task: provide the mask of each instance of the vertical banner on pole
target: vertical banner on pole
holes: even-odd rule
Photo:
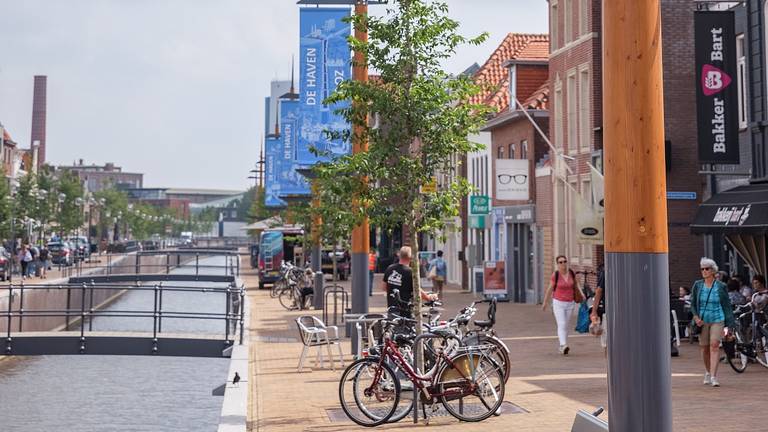
[[[701,163],[732,164],[739,164],[740,157],[738,135],[738,93],[737,78],[735,24],[734,11],[697,11],[695,15],[695,45],[697,100],[697,112],[699,159]]]
[[[301,111],[296,159],[301,166],[312,165],[320,161],[326,161],[336,156],[350,154],[351,144],[340,139],[330,140],[325,131],[341,131],[349,128],[344,118],[333,111],[345,106],[338,104],[327,106],[322,103],[333,92],[340,83],[351,78],[351,53],[346,39],[351,33],[351,24],[343,20],[350,15],[350,8],[302,8],[300,13],[300,99]],[[312,153],[312,147],[320,152],[320,156]]]
[[[280,106],[280,130],[281,134],[279,138],[281,146],[279,157],[279,165],[281,168],[277,176],[280,186],[280,190],[278,196],[283,197],[287,195],[310,195],[310,187],[305,177],[300,174],[295,170],[298,168],[296,161],[296,157],[298,149],[298,137],[301,118],[300,103],[296,100],[282,100]]]
[[[265,207],[285,207],[286,203],[279,198],[280,190],[280,184],[278,180],[278,175],[281,171],[280,161],[281,147],[281,141],[278,137],[270,136],[265,139],[265,162],[266,166],[265,171]]]

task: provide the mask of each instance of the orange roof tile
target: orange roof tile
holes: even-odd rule
[[[474,78],[477,83],[487,87],[470,101],[477,104],[487,104],[502,112],[509,107],[508,94],[509,80],[507,68],[504,67],[504,63],[510,60],[547,60],[549,52],[549,36],[545,34],[531,34],[509,33],[484,64],[475,74]]]
[[[548,81],[543,83],[529,98],[522,102],[523,106],[527,109],[546,110],[548,109],[549,87]]]

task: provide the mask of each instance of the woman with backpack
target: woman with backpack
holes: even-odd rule
[[[437,257],[432,260],[429,264],[428,272],[434,270],[434,276],[431,278],[433,282],[435,291],[441,299],[443,296],[443,288],[447,274],[447,266],[445,261],[443,258],[443,251],[439,250],[437,253]]]
[[[564,355],[568,355],[570,349],[567,343],[568,329],[575,309],[575,305],[584,301],[584,297],[574,272],[568,266],[568,259],[563,255],[556,257],[557,269],[553,274],[545,294],[542,310],[546,311],[550,298],[552,302],[552,308],[557,325],[557,330],[559,342],[559,347],[558,352]]]

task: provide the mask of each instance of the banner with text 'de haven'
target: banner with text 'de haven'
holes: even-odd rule
[[[697,103],[698,149],[700,163],[727,164],[739,164],[739,154],[738,130],[739,126],[736,45],[734,15],[732,11],[703,11],[695,13],[695,44]]]
[[[350,8],[300,8],[300,64],[299,99],[301,111],[296,156],[297,163],[304,167],[342,155],[350,154],[351,143],[339,139],[329,140],[326,131],[342,131],[349,128],[344,118],[333,111],[345,106],[335,105],[327,106],[322,103],[333,92],[340,83],[351,78],[351,54],[347,39],[351,33],[351,24],[343,20],[351,14]],[[327,155],[319,157],[312,152],[312,147]]]

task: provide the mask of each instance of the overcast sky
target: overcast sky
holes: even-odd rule
[[[146,187],[187,187],[243,189],[253,183],[246,178],[256,162],[263,128],[263,107],[271,79],[290,77],[290,55],[298,51],[298,6],[291,0],[0,0],[0,121],[24,148],[29,148],[33,75],[48,75],[47,159],[53,164],[69,164],[82,157],[88,163],[113,162],[130,172],[144,172]],[[546,0],[448,0],[452,15],[462,23],[465,36],[487,31],[492,35],[484,46],[464,49],[445,65],[450,72],[458,72],[475,62],[482,64],[507,32],[547,32]]]

